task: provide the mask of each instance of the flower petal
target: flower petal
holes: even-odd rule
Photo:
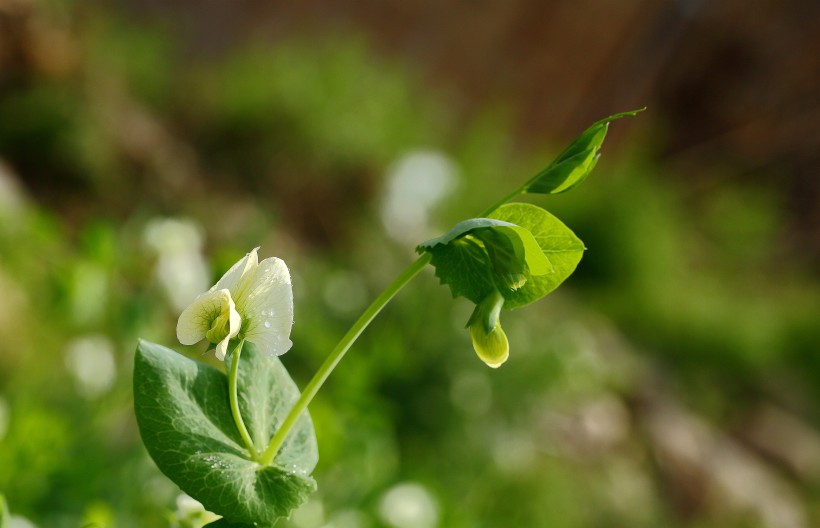
[[[251,276],[258,266],[258,254],[259,246],[247,254],[230,268],[209,291],[213,291],[223,289],[228,289],[233,295],[236,300],[237,294],[241,289],[241,285]]]
[[[229,334],[228,337],[233,339],[238,334],[241,329],[242,320],[240,315],[235,308],[235,303],[231,297],[230,304]]]
[[[215,350],[215,355],[218,360],[223,361],[225,359],[229,342],[230,342],[230,337],[226,337],[216,345]]]
[[[233,302],[227,289],[222,289],[201,294],[183,311],[178,320],[177,329],[177,337],[182,345],[192,345],[202,340],[210,329],[215,318],[219,316],[227,303],[231,308],[231,331],[233,331],[233,314],[239,315],[233,307]]]
[[[292,285],[289,271],[283,260],[274,257],[263,260],[258,266],[249,283],[239,293],[236,299],[237,309],[243,316],[243,324],[244,338],[256,344],[260,351],[269,355],[278,356],[288,351],[292,345],[289,337],[293,321],[293,300]]]

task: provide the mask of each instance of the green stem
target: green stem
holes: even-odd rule
[[[530,183],[529,181],[523,185],[491,206],[488,208],[477,217],[481,218],[485,218],[501,206],[505,204],[516,197],[520,194],[524,193],[526,188]]]
[[[390,300],[431,261],[431,256],[427,253],[419,258],[406,269],[376,298],[349,330],[333,350],[310,381],[274,436],[265,452],[260,455],[258,459],[260,463],[266,466],[271,463],[298,419],[305,410],[327,378],[348,350],[364,330]]]
[[[254,459],[258,459],[258,454],[255,449],[253,442],[242,418],[238,402],[237,381],[238,367],[241,353],[244,343],[244,338],[236,347],[232,353],[229,377],[229,394],[230,406],[234,421],[239,432],[249,452]]]

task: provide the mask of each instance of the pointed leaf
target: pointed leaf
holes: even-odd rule
[[[228,382],[225,374],[209,366],[189,359],[167,348],[141,340],[136,353],[134,376],[135,411],[143,442],[160,470],[208,510],[225,517],[226,522],[271,526],[278,518],[286,517],[306,499],[316,486],[310,475],[318,460],[314,430],[309,415],[303,415],[272,465],[265,467],[256,462],[241,441],[229,409]],[[279,360],[259,353],[251,343],[245,343],[239,366],[239,399],[243,415],[257,451],[264,447],[300,393]]]
[[[613,115],[596,122],[588,128],[571,143],[552,163],[534,177],[525,187],[525,193],[556,194],[570,190],[582,182],[594,168],[599,157],[599,152],[607,133],[610,122],[626,116],[633,116],[645,109],[640,109]]]
[[[504,309],[511,309],[534,302],[557,288],[574,271],[582,256],[585,248],[582,241],[565,225],[558,219],[540,207],[524,203],[513,203],[500,206],[491,216],[497,219],[513,223],[528,230],[534,238],[544,256],[550,264],[550,272],[542,275],[533,275],[521,288],[514,290],[500,290],[505,299]]]

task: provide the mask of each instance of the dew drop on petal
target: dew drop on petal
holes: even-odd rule
[[[271,322],[269,321],[265,321],[264,324],[265,328],[270,328],[271,326]]]

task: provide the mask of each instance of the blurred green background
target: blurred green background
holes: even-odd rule
[[[302,387],[368,302],[411,261],[414,245],[479,212],[530,177],[587,125],[606,115],[647,105],[645,114],[612,124],[602,160],[588,182],[570,194],[536,200],[572,227],[589,248],[575,275],[549,298],[503,317],[511,345],[511,360],[495,372],[476,359],[464,326],[472,307],[451,298],[429,270],[401,292],[352,349],[310,407],[319,439],[318,493],[284,525],[304,528],[579,527],[807,528],[820,525],[820,194],[820,36],[820,4],[812,0],[553,2],[366,2],[318,0],[302,3],[131,0],[118,2],[0,0],[0,485],[18,526],[180,526],[181,492],[154,467],[140,441],[132,410],[131,369],[137,337],[163,343],[208,362],[202,347],[177,347],[174,331],[179,310],[252,247],[286,260],[295,280],[294,348],[282,360]]]

